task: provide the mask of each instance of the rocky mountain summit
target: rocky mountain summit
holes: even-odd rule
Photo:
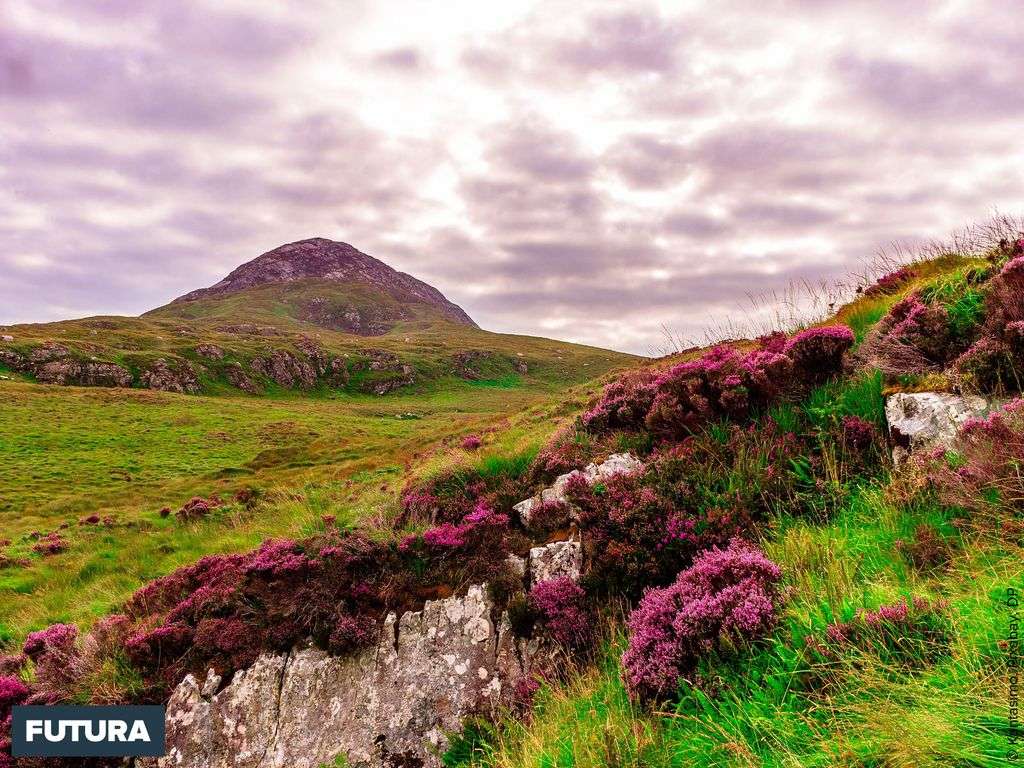
[[[437,289],[405,273],[400,272],[346,243],[320,238],[310,238],[278,247],[238,267],[222,280],[211,287],[195,290],[174,300],[173,304],[221,297],[255,287],[310,279],[347,283],[362,284],[378,289],[403,302],[424,304],[434,308],[450,321],[475,327],[475,322],[458,306],[451,302]]]

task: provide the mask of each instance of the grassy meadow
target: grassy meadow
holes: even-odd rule
[[[579,409],[594,386],[585,384],[629,356],[527,337],[502,337],[467,328],[469,334],[514,340],[534,364],[530,372],[468,382],[451,376],[382,397],[323,388],[312,392],[275,392],[258,398],[240,394],[184,395],[144,390],[46,386],[15,376],[0,382],[0,532],[12,542],[1,550],[8,560],[0,570],[0,640],[18,641],[27,632],[55,622],[76,621],[84,625],[113,608],[141,584],[207,554],[250,549],[268,537],[301,535],[315,529],[323,515],[334,515],[340,523],[394,515],[399,492],[413,468],[453,461],[486,461],[488,456],[536,451],[560,420]],[[173,513],[192,497],[215,494],[225,502],[206,521],[182,524]],[[46,556],[33,552],[34,533],[45,534],[58,529],[70,544],[68,551]],[[484,446],[471,456],[458,448],[461,436],[481,434]],[[255,490],[259,500],[248,505],[232,500],[237,492]],[[111,519],[108,524],[79,524],[90,515]],[[158,514],[165,506],[173,511],[167,518]]]

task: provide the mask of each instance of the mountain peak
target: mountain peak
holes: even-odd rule
[[[447,319],[457,323],[474,326],[474,321],[459,307],[450,301],[437,289],[405,273],[397,271],[381,261],[360,251],[350,244],[321,237],[314,237],[279,246],[238,267],[213,286],[192,291],[174,300],[171,305],[226,296],[251,288],[273,284],[284,284],[304,280],[317,280],[366,286],[382,291],[398,301],[433,306]]]

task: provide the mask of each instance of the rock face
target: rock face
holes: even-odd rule
[[[222,296],[258,286],[276,283],[287,283],[305,279],[314,279],[371,285],[402,301],[412,301],[433,306],[447,319],[457,323],[476,326],[461,308],[449,301],[435,288],[407,274],[397,271],[346,243],[320,238],[313,238],[281,246],[264,254],[232,271],[227,277],[211,287],[193,291],[175,300],[172,304]],[[353,332],[374,335],[385,332],[377,318],[363,318],[353,309],[341,308],[340,315],[344,324]],[[314,307],[310,311],[314,316],[323,309]]]
[[[282,387],[289,388],[312,388],[317,383],[317,374],[310,362],[287,350],[276,350],[267,357],[254,359],[250,364],[252,370],[271,379]]]
[[[144,388],[162,391],[194,394],[199,392],[201,388],[197,374],[191,365],[181,360],[175,367],[170,366],[165,359],[160,358],[140,374],[140,382]]]
[[[573,580],[579,580],[582,568],[582,547],[580,542],[573,540],[548,543],[544,546],[531,548],[529,555],[531,586],[544,581],[560,578],[569,578]]]
[[[628,453],[611,454],[602,464],[591,463],[582,470],[577,470],[558,476],[551,486],[542,490],[537,496],[520,502],[513,507],[525,525],[529,525],[533,510],[545,503],[566,502],[565,491],[566,487],[573,478],[581,476],[590,484],[620,474],[636,472],[642,470],[644,465],[640,460]]]
[[[970,418],[984,415],[993,405],[985,398],[974,396],[961,396],[948,393],[924,392],[920,393],[897,393],[887,398],[885,411],[893,447],[893,460],[898,464],[914,451],[939,445],[947,446],[952,443],[960,426]]]
[[[0,361],[14,370],[34,376],[41,383],[63,385],[115,387],[131,387],[133,380],[131,372],[118,364],[95,360],[82,360],[71,356],[70,350],[63,345],[55,342],[46,342],[24,354],[10,349],[0,350]]]
[[[506,618],[494,626],[494,605],[483,586],[472,586],[465,596],[427,602],[422,611],[387,616],[377,645],[354,656],[339,658],[313,647],[297,648],[287,654],[264,654],[251,669],[238,672],[227,686],[218,692],[220,681],[212,671],[203,684],[190,675],[175,689],[167,708],[167,756],[144,762],[140,765],[192,768],[314,768],[344,754],[353,766],[439,766],[449,733],[460,731],[463,718],[475,714],[490,715],[509,698],[513,685],[527,673],[522,660],[526,643],[514,639]]]
[[[234,362],[225,367],[224,372],[227,379],[232,385],[251,395],[257,395],[262,393],[262,388],[253,381],[246,373],[240,363]]]

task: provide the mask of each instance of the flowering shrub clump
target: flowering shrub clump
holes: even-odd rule
[[[947,312],[941,304],[926,304],[919,293],[912,293],[894,305],[886,316],[881,319],[865,343],[862,353],[871,363],[885,372],[893,374],[918,373],[940,370],[950,358],[950,350],[956,348],[949,329]]]
[[[846,326],[837,325],[807,329],[794,336],[786,345],[784,352],[793,362],[795,368],[814,380],[832,375],[840,369],[844,353],[853,346],[855,339],[853,331]]]
[[[31,633],[27,637],[22,649],[23,654],[32,662],[34,673],[34,690],[30,698],[30,704],[55,704],[68,699],[82,671],[77,626],[65,624],[55,624],[43,630]]]
[[[215,668],[222,675],[250,666],[261,652],[286,650],[306,638],[336,653],[349,653],[376,643],[380,619],[389,612],[416,609],[422,600],[482,582],[501,583],[510,567],[507,561],[508,518],[482,502],[459,523],[444,523],[406,538],[399,545],[332,528],[304,541],[278,539],[265,541],[258,550],[243,554],[210,556],[155,581],[135,593],[125,606],[124,626],[118,624],[124,654],[142,675],[155,696],[178,682],[185,672]]]
[[[68,543],[59,532],[54,531],[42,537],[35,542],[32,547],[33,551],[43,556],[48,556],[58,554],[65,551],[70,547]]]
[[[698,359],[681,363],[657,375],[648,372],[623,378],[609,385],[596,405],[582,417],[583,426],[593,434],[615,429],[636,429],[642,426],[663,437],[680,439],[710,422],[723,418],[745,420],[753,408],[771,404],[783,398],[797,395],[840,370],[843,355],[854,343],[853,331],[843,325],[808,329],[787,341],[779,334],[762,337],[760,348],[745,354],[725,345],[715,347]]]
[[[935,662],[945,651],[950,641],[949,623],[946,614],[947,604],[943,601],[930,601],[922,597],[915,597],[909,601],[905,599],[897,603],[881,606],[874,611],[860,610],[852,620],[834,622],[828,626],[823,637],[811,635],[805,641],[812,658],[824,664],[826,669],[852,650],[873,653],[889,664],[902,664],[916,667]]]
[[[979,523],[1004,518],[1007,510],[1024,513],[1024,479],[1019,471],[1024,459],[1024,399],[1016,399],[987,417],[970,419],[961,426],[953,455],[941,451],[924,455],[916,459],[921,471],[942,502],[972,512]]]
[[[664,699],[675,691],[679,678],[693,671],[702,656],[725,649],[738,642],[748,642],[764,636],[774,627],[780,600],[778,588],[782,573],[777,565],[751,545],[736,539],[725,549],[714,548],[703,553],[670,586],[647,592],[629,619],[629,646],[623,657],[624,678],[631,695],[640,699]]]
[[[21,705],[26,701],[29,695],[29,689],[18,677],[9,675],[0,676],[0,768],[12,768],[15,764],[13,759],[10,755],[11,743],[10,735],[11,723],[11,708],[16,705]]]
[[[537,455],[531,468],[531,479],[538,481],[550,479],[588,464],[592,452],[589,443],[587,433],[571,428],[563,428],[553,437]]]
[[[877,427],[871,422],[858,416],[848,415],[843,418],[841,424],[843,445],[850,453],[862,453],[868,451],[875,443],[879,436]]]
[[[589,592],[596,594],[619,594],[636,598],[647,585],[666,583],[688,563],[696,551],[722,538],[719,526],[679,509],[667,498],[645,484],[640,476],[619,475],[611,478],[604,485],[590,486],[581,476],[571,480],[566,489],[567,499],[576,507],[579,526],[583,534],[584,557],[589,566],[583,582]]]
[[[575,581],[566,577],[539,582],[529,591],[528,604],[535,621],[535,626],[541,629],[545,635],[563,647],[572,650],[577,650],[587,647],[593,638],[593,626],[592,611],[587,604],[586,593]]]
[[[1020,391],[1021,387],[1020,372],[1024,371],[1020,364],[1024,359],[1015,348],[1015,329],[1009,332],[1010,341],[986,336],[981,338],[955,360],[953,367],[954,371],[962,381],[969,382],[971,388],[984,392]]]
[[[463,438],[461,445],[462,449],[466,451],[476,451],[481,447],[482,441],[480,437],[476,435],[468,435]]]
[[[932,525],[922,524],[915,529],[913,537],[909,541],[899,540],[895,542],[895,548],[903,554],[914,568],[923,573],[933,572],[946,566],[952,557],[953,547]]]
[[[910,267],[903,267],[879,278],[874,284],[870,286],[863,292],[865,296],[871,297],[875,297],[892,294],[908,282],[916,277],[916,272]]]
[[[432,523],[436,521],[443,502],[431,490],[426,488],[415,487],[406,490],[402,497],[401,503],[402,511],[401,518],[397,523],[399,527],[408,523]]]
[[[194,497],[177,511],[176,515],[179,520],[185,522],[199,520],[209,515],[212,510],[221,504],[220,500],[214,497],[208,499],[200,497]]]
[[[653,403],[657,390],[657,378],[655,374],[646,370],[630,373],[614,381],[606,387],[600,400],[582,416],[582,423],[587,430],[596,433],[618,429],[633,429],[641,427]]]

